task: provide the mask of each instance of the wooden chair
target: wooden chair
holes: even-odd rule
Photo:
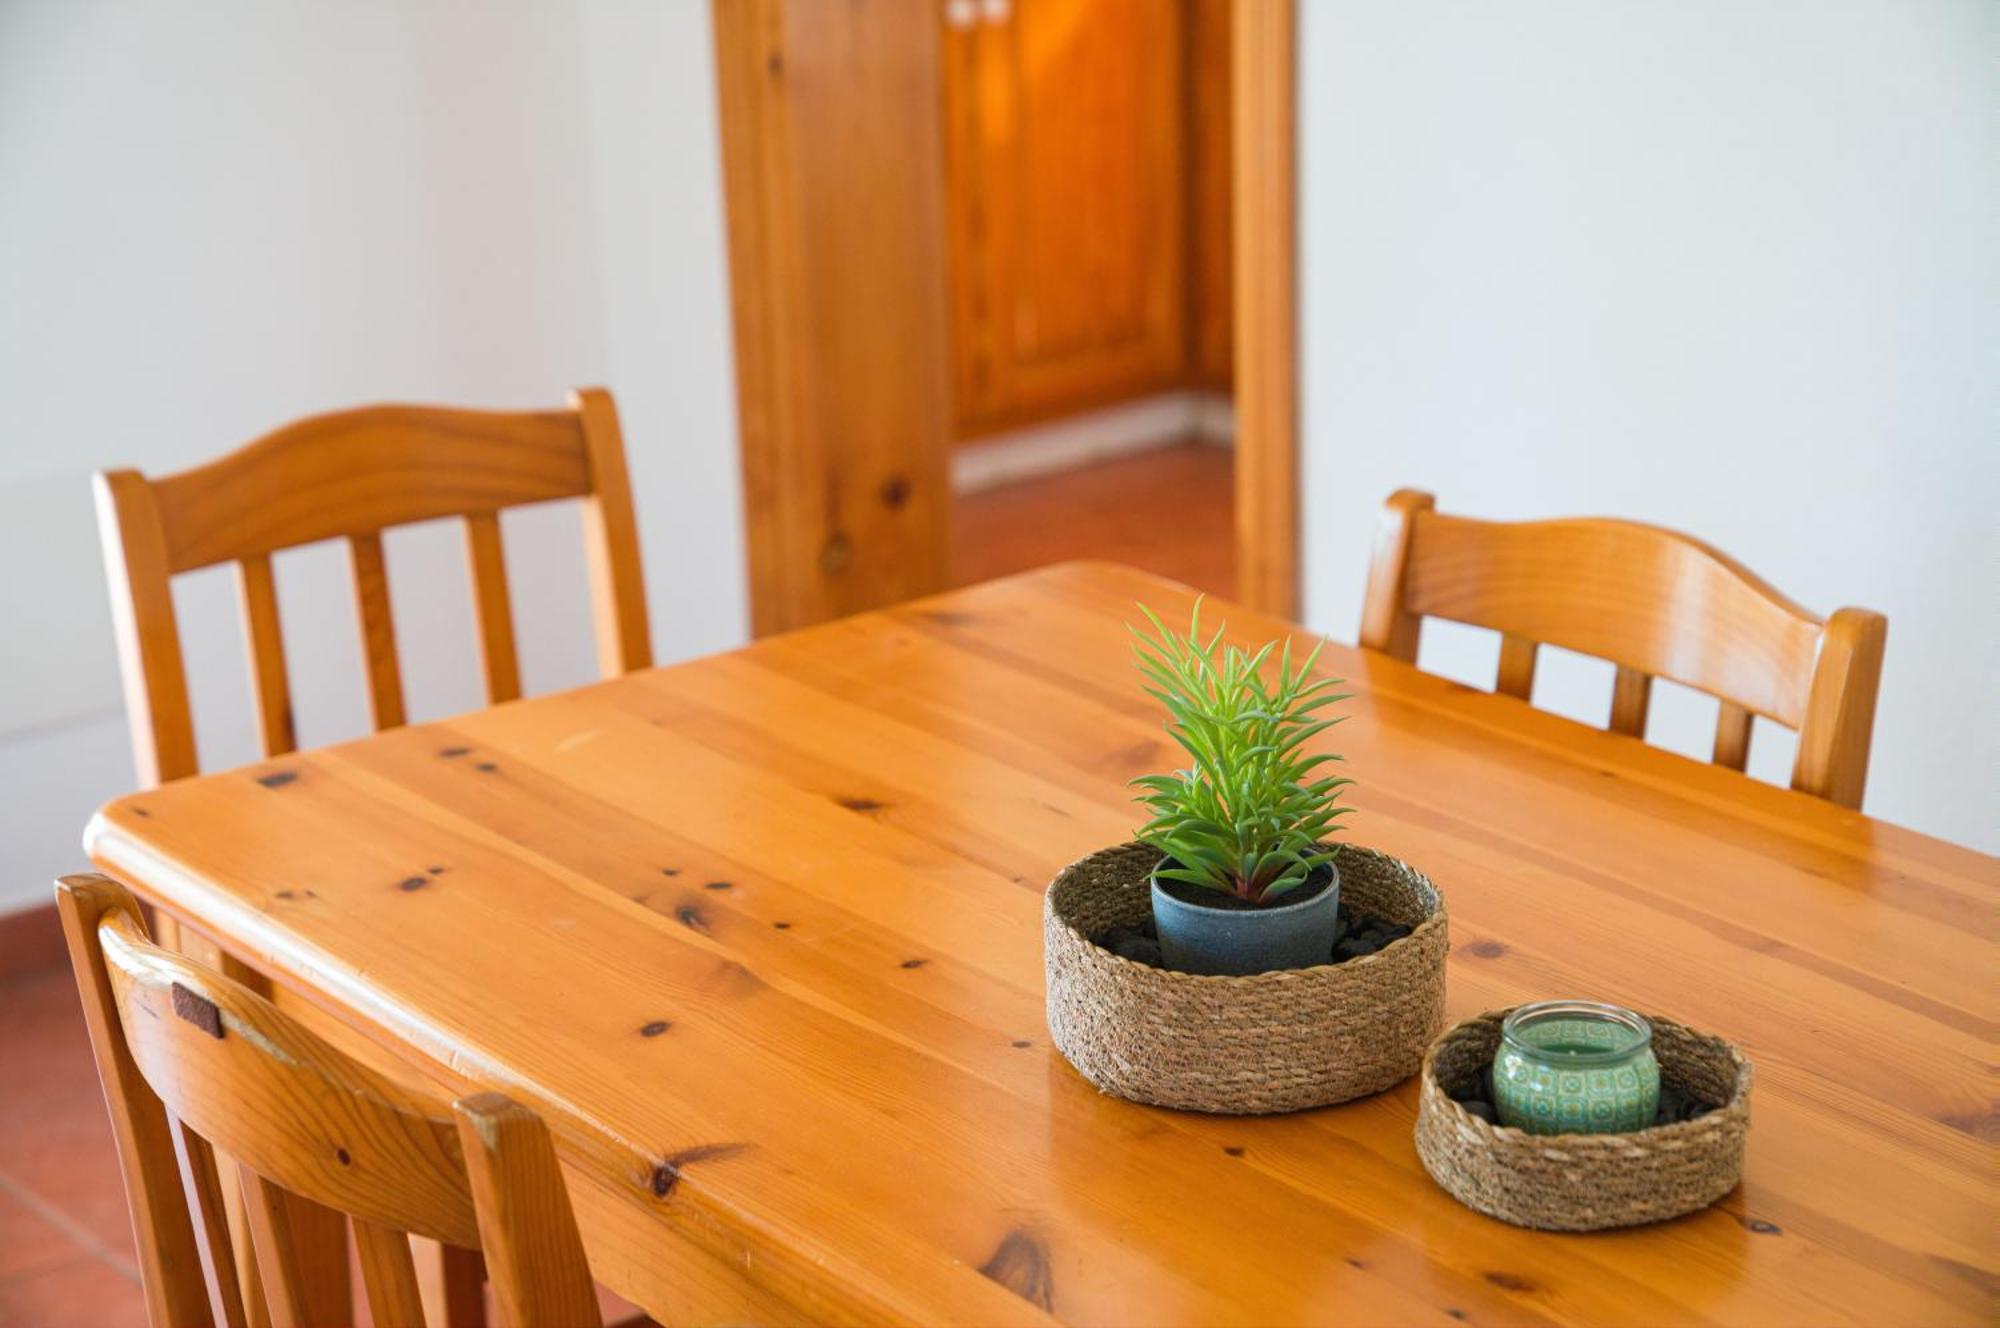
[[[1747,762],[1753,715],[1799,730],[1791,787],[1857,809],[1864,790],[1887,626],[1882,614],[1844,607],[1823,621],[1720,552],[1680,533],[1627,521],[1594,518],[1501,523],[1440,514],[1430,493],[1406,489],[1391,496],[1384,509],[1370,570],[1359,643],[1414,663],[1422,617],[1436,617],[1496,629],[1503,635],[1496,691],[1527,700],[1531,692],[1538,646],[1545,642],[1617,664],[1609,728],[1643,738],[1653,677],[1664,677],[1716,696],[1722,702],[1712,760],[1740,772]]]
[[[129,469],[99,473],[95,488],[138,776],[145,787],[198,773],[193,721],[170,580],[176,574],[236,561],[263,752],[272,757],[295,750],[296,738],[271,558],[279,550],[336,537],[349,541],[373,723],[378,729],[401,725],[405,716],[381,534],[388,527],[445,517],[463,518],[488,701],[498,704],[521,694],[498,512],[510,506],[573,497],[582,499],[601,671],[608,677],[651,664],[651,649],[635,521],[615,404],[603,389],[582,389],[559,411],[509,413],[408,406],[362,408],[299,420],[207,464],[153,479]],[[476,1325],[483,1309],[478,1260],[447,1246],[424,1251],[422,1281],[453,1328]],[[277,1001],[316,1031],[361,1050],[321,1011],[296,1002],[235,959],[161,914],[159,938]],[[345,1270],[346,1232],[307,1216],[295,1243],[316,1248],[316,1261]],[[326,1313],[338,1318],[346,1291],[344,1272],[328,1281]],[[258,1268],[246,1259],[241,1281],[254,1289]]]
[[[58,882],[58,904],[115,1133],[135,1227],[148,1313],[157,1328],[266,1322],[281,1328],[315,1323],[309,1270],[292,1239],[295,1216],[315,1208],[345,1215],[353,1230],[367,1302],[379,1328],[403,1328],[425,1322],[407,1234],[482,1249],[503,1325],[598,1325],[598,1303],[552,1144],[540,1118],[498,1094],[480,1094],[446,1106],[419,1098],[352,1061],[242,985],[150,942],[133,896],[104,876],[79,874]],[[236,1159],[246,1221],[231,1232],[216,1149]],[[234,1242],[248,1238],[266,1298],[248,1302],[239,1290]]]
[[[139,776],[147,786],[196,773],[197,756],[183,659],[169,583],[173,575],[224,562],[237,562],[264,754],[292,752],[296,744],[271,556],[282,549],[334,538],[348,540],[374,726],[400,726],[405,716],[381,536],[385,528],[444,517],[464,518],[488,699],[495,704],[520,695],[519,673],[497,513],[505,507],[571,497],[583,499],[601,669],[607,677],[651,664],[651,650],[634,515],[616,410],[608,391],[587,389],[572,393],[567,410],[520,413],[400,406],[371,407],[301,419],[208,464],[152,480],[128,469],[98,473],[96,495]]]

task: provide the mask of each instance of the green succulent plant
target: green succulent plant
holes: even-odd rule
[[[1341,789],[1353,781],[1323,772],[1322,767],[1341,758],[1333,753],[1306,753],[1306,742],[1342,718],[1320,718],[1319,711],[1349,697],[1334,690],[1342,680],[1310,677],[1324,642],[1294,669],[1291,640],[1267,643],[1253,653],[1222,644],[1222,628],[1203,641],[1199,598],[1184,636],[1169,630],[1149,607],[1139,605],[1155,631],[1151,637],[1132,627],[1137,667],[1170,716],[1167,730],[1192,760],[1190,768],[1132,780],[1152,818],[1136,835],[1171,858],[1156,874],[1254,903],[1270,902],[1301,885],[1334,854],[1322,845],[1349,809],[1336,805]]]

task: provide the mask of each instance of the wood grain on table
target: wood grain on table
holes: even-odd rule
[[[1406,858],[1435,878],[1452,907],[1449,1018],[1541,996],[1590,995],[1660,1012],[1740,1041],[1759,1068],[1744,1186],[1709,1211],[1654,1228],[1580,1237],[1519,1231],[1463,1209],[1427,1180],[1412,1148],[1415,1084],[1347,1106],[1279,1118],[1197,1117],[1102,1097],[1048,1046],[1042,1015],[1041,890],[1065,862],[1127,837],[1138,819],[1124,781],[1176,759],[1131,669],[1124,625],[1141,599],[1175,618],[1192,592],[1109,564],[1071,564],[758,642],[747,649],[158,788],[110,804],[88,834],[93,858],[305,995],[410,1048],[445,1086],[496,1088],[534,1107],[555,1132],[597,1278],[661,1318],[1006,1323],[1990,1323],[1996,1275],[1992,964],[2000,865],[1990,858],[1343,647],[1322,658],[1356,693],[1330,738],[1356,780],[1348,837]],[[1239,640],[1280,634],[1283,624],[1214,604]]]

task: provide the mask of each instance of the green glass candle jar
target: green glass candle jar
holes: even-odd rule
[[[1587,1001],[1546,1001],[1521,1006],[1506,1017],[1492,1070],[1493,1103],[1501,1124],[1536,1134],[1628,1132],[1654,1123],[1659,1093],[1659,1068],[1653,1052],[1651,1027],[1641,1015],[1615,1006]]]

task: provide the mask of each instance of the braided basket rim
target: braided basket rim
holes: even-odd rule
[[[1754,1068],[1739,1046],[1727,1039],[1650,1012],[1641,1012],[1654,1029],[1655,1041],[1681,1039],[1727,1061],[1732,1079],[1728,1099],[1693,1119],[1616,1133],[1540,1135],[1473,1116],[1445,1089],[1436,1072],[1439,1056],[1473,1040],[1497,1039],[1500,1024],[1518,1005],[1488,1010],[1454,1025],[1435,1040],[1423,1059],[1415,1145],[1427,1172],[1453,1198],[1477,1211],[1514,1224],[1548,1230],[1600,1230],[1666,1220],[1705,1208],[1741,1183],[1742,1147],[1748,1132]],[[1694,1177],[1713,1170],[1706,1185],[1689,1189],[1715,1192],[1686,1202],[1615,1206],[1601,1212],[1530,1212],[1524,1204],[1502,1212],[1468,1197],[1485,1180],[1514,1171],[1520,1160],[1562,1163],[1577,1187],[1587,1186],[1592,1171],[1663,1159],[1678,1173]],[[1459,1146],[1448,1152],[1431,1141],[1440,1133]]]
[[[1350,843],[1339,847],[1344,898],[1413,930],[1375,953],[1333,963],[1247,975],[1191,974],[1126,959],[1089,939],[1107,926],[1131,924],[1150,910],[1150,871],[1162,854],[1134,841],[1100,849],[1061,869],[1044,896],[1046,1005],[1052,1044],[1086,1080],[1108,1094],[1158,1106],[1227,1114],[1265,1114],[1327,1106],[1384,1090],[1417,1077],[1426,1050],[1442,1026],[1448,925],[1442,893],[1424,873],[1388,854]]]
[[[1443,894],[1425,874],[1387,853],[1348,841],[1337,844],[1333,865],[1338,870],[1341,858],[1351,853],[1376,857],[1410,872],[1428,891],[1431,897],[1430,914],[1408,934],[1375,952],[1343,961],[1246,975],[1221,975],[1199,974],[1158,967],[1125,958],[1095,942],[1069,921],[1053,903],[1054,883],[1062,880],[1073,868],[1109,852],[1136,846],[1137,840],[1130,844],[1097,850],[1065,866],[1052,880],[1046,904],[1048,916],[1077,942],[1101,953],[1112,965],[1177,982],[1225,987],[1234,984],[1270,984],[1324,980],[1326,969],[1353,972],[1387,955],[1392,948],[1424,938],[1448,925],[1447,910]]]

